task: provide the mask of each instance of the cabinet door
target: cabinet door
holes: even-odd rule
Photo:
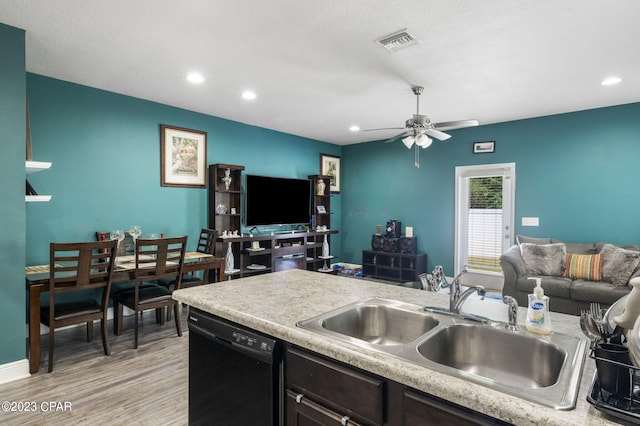
[[[462,426],[469,425],[487,425],[504,424],[499,421],[457,405],[442,400],[437,398],[414,392],[405,390],[403,397],[403,426],[450,425]]]
[[[344,425],[353,426],[359,426],[360,424],[353,421],[348,416],[343,416],[304,397],[304,396],[287,389],[286,408],[286,426],[319,426],[323,425],[330,426],[340,426]]]
[[[287,388],[291,389],[298,393],[304,394],[310,400],[331,408],[334,412],[338,412],[356,419],[364,424],[373,425],[384,425],[384,398],[385,388],[383,379],[365,374],[350,367],[288,346],[285,359]]]

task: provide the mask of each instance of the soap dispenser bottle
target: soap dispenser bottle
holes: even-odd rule
[[[533,293],[528,295],[528,306],[526,322],[526,329],[530,332],[545,335],[551,334],[551,327],[548,307],[549,305],[549,297],[544,295],[544,291],[541,285],[541,279],[538,277],[532,277],[531,279],[536,281],[536,287],[533,288]]]

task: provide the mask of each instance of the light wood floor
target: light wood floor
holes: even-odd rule
[[[40,372],[28,378],[0,385],[0,401],[34,402],[36,412],[10,412],[0,411],[0,424],[5,425],[169,425],[186,425],[188,421],[188,329],[186,321],[187,307],[182,307],[181,321],[183,336],[178,338],[173,320],[162,325],[155,324],[155,312],[146,311],[141,322],[139,348],[133,350],[133,317],[126,317],[123,334],[113,337],[111,320],[108,325],[112,356],[104,356],[98,322],[94,323],[94,340],[86,343],[86,327],[77,327],[56,332],[54,368],[52,373],[47,373],[48,336],[42,336],[42,360]],[[70,404],[71,410],[56,412],[49,408],[49,402],[58,403],[63,410],[65,402]]]

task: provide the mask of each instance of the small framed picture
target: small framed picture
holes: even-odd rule
[[[473,153],[475,154],[494,153],[495,149],[495,141],[486,141],[482,142],[474,142],[473,145]]]
[[[340,157],[332,155],[321,153],[320,156],[320,174],[326,176],[330,176],[330,193],[340,193]]]
[[[206,188],[206,132],[165,125],[161,125],[161,186]]]
[[[320,214],[322,214],[326,213],[326,209],[325,208],[323,205],[318,205],[316,206],[317,208],[317,212]]]

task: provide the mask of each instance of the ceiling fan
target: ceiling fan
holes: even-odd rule
[[[445,140],[452,137],[441,130],[448,130],[474,126],[479,124],[477,120],[463,120],[446,122],[434,123],[425,115],[421,115],[419,111],[419,99],[424,90],[423,86],[415,86],[411,88],[416,97],[416,114],[405,122],[405,127],[384,128],[374,129],[367,129],[362,131],[373,131],[395,129],[405,129],[403,132],[386,141],[385,143],[393,142],[400,138],[405,146],[410,150],[415,145],[415,166],[419,169],[419,148],[428,148],[434,141],[430,138],[435,138],[439,140]]]

